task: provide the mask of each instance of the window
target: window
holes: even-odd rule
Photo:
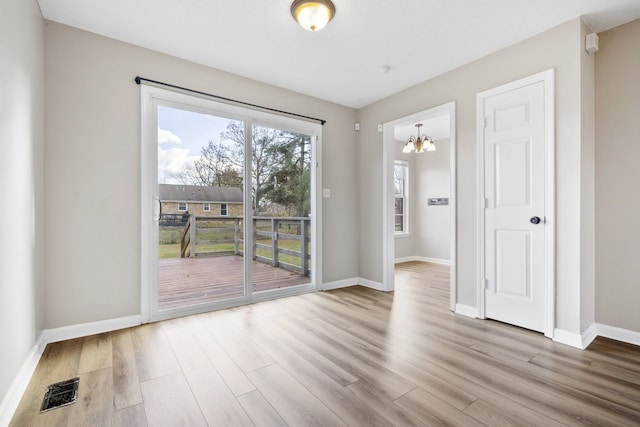
[[[220,205],[220,216],[227,216],[228,214],[228,208],[227,204],[224,203]]]
[[[409,232],[408,227],[408,173],[409,169],[408,162],[404,161],[394,161],[394,184],[395,206],[395,234],[406,234]]]
[[[210,203],[203,203],[203,211],[206,212],[210,212]]]
[[[187,203],[185,202],[179,202],[178,205],[178,211],[187,211]]]

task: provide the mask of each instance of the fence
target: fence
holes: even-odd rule
[[[310,273],[310,217],[253,217],[250,231],[253,235],[253,245],[252,256],[254,260],[296,272],[307,277]],[[244,236],[243,217],[200,217],[191,215],[183,230],[180,241],[180,254],[181,258],[190,257],[232,255],[244,255]]]

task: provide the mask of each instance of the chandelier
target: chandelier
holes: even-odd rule
[[[415,124],[417,131],[417,136],[411,136],[404,145],[402,152],[405,153],[409,153],[413,152],[418,153],[422,153],[425,151],[435,151],[436,147],[431,137],[424,134],[420,135],[420,128],[423,124],[421,123]]]

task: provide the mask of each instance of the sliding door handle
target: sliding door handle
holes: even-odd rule
[[[161,202],[158,198],[154,198],[153,201],[153,205],[152,209],[153,213],[153,221],[158,222],[160,221],[162,214],[162,209]]]

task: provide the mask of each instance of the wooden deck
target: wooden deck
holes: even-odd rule
[[[217,301],[230,298],[244,296],[243,257],[232,255],[230,256],[193,258],[163,259],[159,260],[159,306],[161,310],[177,307]],[[254,292],[276,289],[309,283],[311,279],[290,271],[253,261],[253,278]]]

